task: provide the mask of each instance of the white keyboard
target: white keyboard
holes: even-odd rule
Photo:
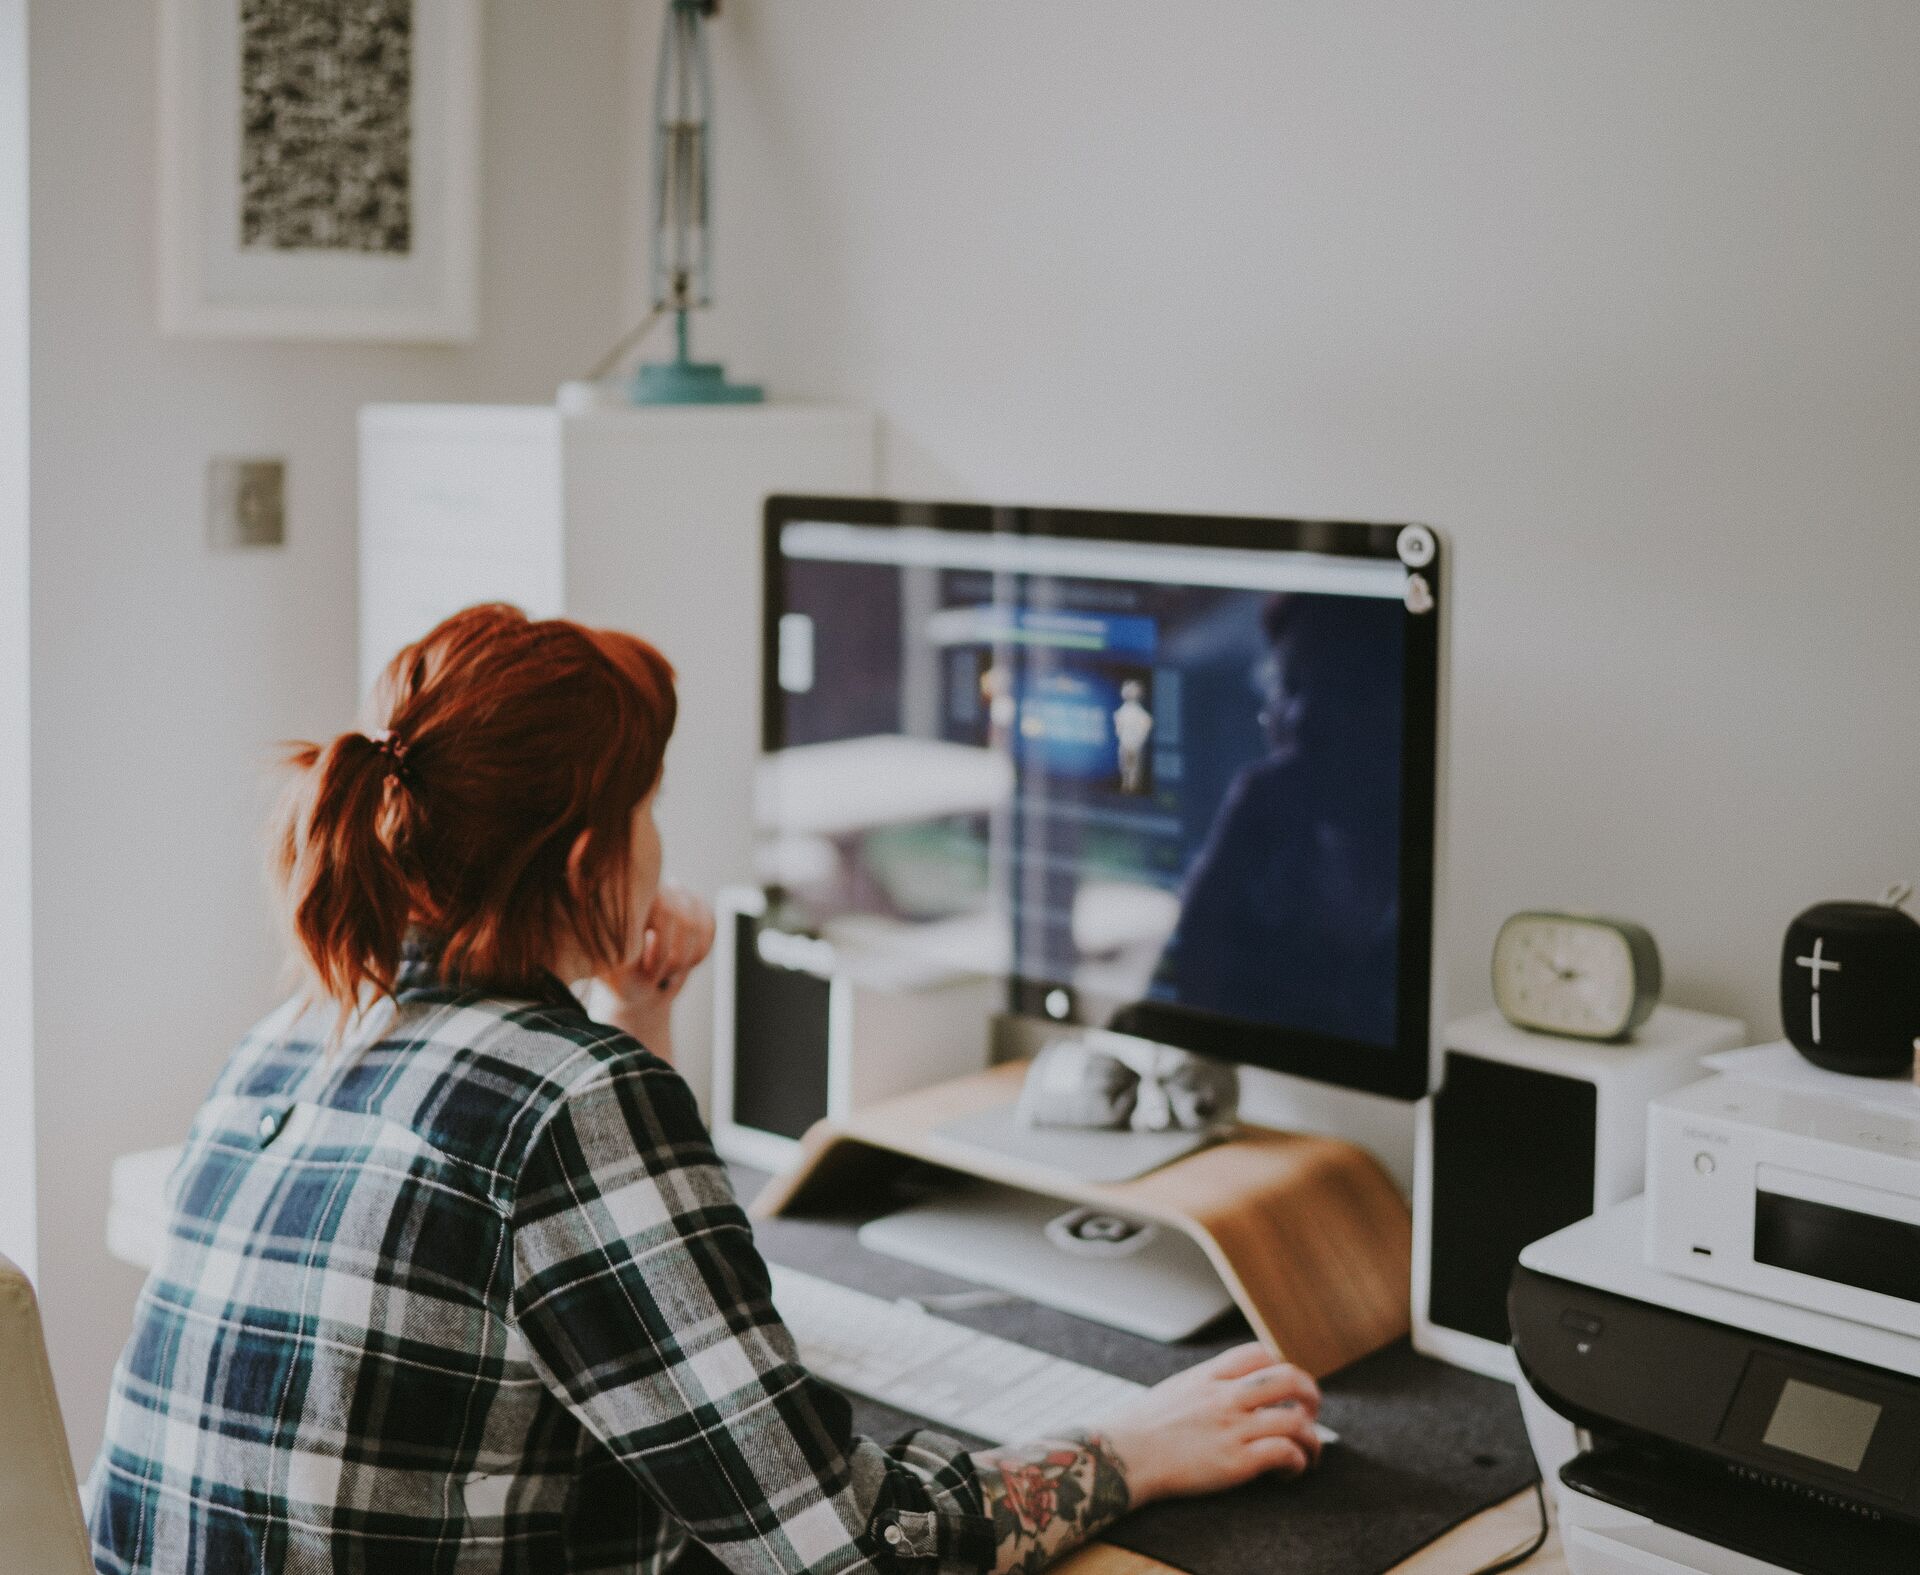
[[[1088,1425],[1145,1386],[978,1331],[928,1313],[912,1303],[886,1300],[777,1264],[770,1264],[774,1300],[810,1370],[833,1384],[901,1410],[996,1443],[1021,1442]],[[1321,1427],[1323,1443],[1336,1436]]]

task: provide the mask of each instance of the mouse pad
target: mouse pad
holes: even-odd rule
[[[1322,1420],[1342,1436],[1314,1472],[1294,1482],[1262,1480],[1224,1495],[1156,1504],[1109,1529],[1103,1540],[1200,1575],[1381,1575],[1457,1524],[1525,1488],[1537,1474],[1512,1387],[1422,1356],[1401,1341],[1324,1380]],[[1251,1337],[1237,1313],[1176,1346],[1160,1344],[1025,1301],[939,1314],[1004,1338],[1148,1384]],[[854,1237],[864,1214],[756,1221],[755,1235],[766,1258],[878,1296],[925,1295],[966,1289],[968,1282],[869,1252]],[[854,1395],[855,1427],[869,1436],[889,1441],[922,1421]],[[734,1182],[742,1200],[750,1200],[764,1180],[763,1174],[735,1167]]]

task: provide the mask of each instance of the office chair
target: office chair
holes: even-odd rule
[[[92,1564],[68,1442],[55,1395],[37,1304],[31,1284],[17,1266],[0,1255],[0,1568],[50,1575],[91,1575]]]

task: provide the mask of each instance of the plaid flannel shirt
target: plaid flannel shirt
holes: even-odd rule
[[[95,1568],[110,1575],[352,1571],[359,1575],[513,1575],[712,1567],[697,1545],[739,1575],[874,1569],[892,1575],[986,1570],[996,1554],[978,1468],[956,1442],[922,1430],[886,1449],[852,1434],[847,1399],[805,1371],[771,1302],[767,1270],[682,1078],[629,1037],[591,1020],[556,980],[542,999],[509,1001],[443,987],[417,955],[401,975],[397,1011],[375,1042],[324,1055],[328,1016],[288,1003],[241,1043],[199,1114],[168,1190],[169,1242],[138,1303],[132,1336],[116,1369],[104,1443],[88,1485]]]

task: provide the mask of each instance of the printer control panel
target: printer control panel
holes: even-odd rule
[[[1804,1355],[1787,1358],[1771,1351],[1753,1352],[1717,1439],[1730,1452],[1760,1466],[1789,1467],[1795,1484],[1830,1476],[1835,1485],[1890,1503],[1910,1503],[1920,1467],[1920,1398]]]

